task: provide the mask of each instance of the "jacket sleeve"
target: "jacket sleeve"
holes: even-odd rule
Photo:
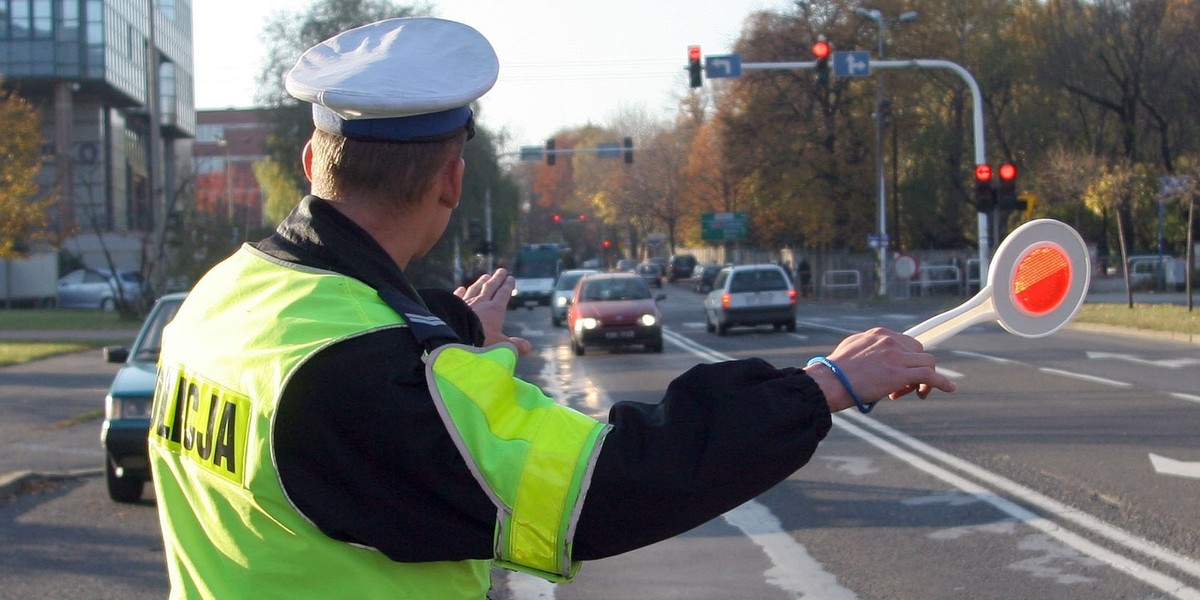
[[[807,463],[833,423],[821,390],[801,369],[776,369],[760,358],[696,366],[672,382],[660,404],[618,403],[610,410],[609,421],[613,427],[603,445],[584,504],[574,541],[574,557],[581,561],[608,557],[664,540],[700,525],[768,490]]]

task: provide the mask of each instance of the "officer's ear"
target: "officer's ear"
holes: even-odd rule
[[[312,143],[310,139],[304,146],[302,153],[302,164],[304,173],[307,179],[311,182],[312,180],[312,164],[313,158]]]
[[[462,183],[465,171],[465,160],[459,156],[454,156],[445,163],[439,176],[441,189],[439,196],[439,202],[450,209],[457,208],[462,190]]]

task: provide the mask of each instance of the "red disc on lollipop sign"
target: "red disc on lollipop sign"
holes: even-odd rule
[[[1052,311],[1062,304],[1068,293],[1071,280],[1071,264],[1066,252],[1058,244],[1044,243],[1032,247],[1018,260],[1012,281],[1012,293],[1015,306],[1030,315],[1043,315]]]

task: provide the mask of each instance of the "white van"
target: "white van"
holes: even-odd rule
[[[1148,290],[1159,290],[1165,283],[1165,291],[1184,291],[1186,279],[1186,261],[1169,255],[1135,255],[1128,258],[1129,266],[1130,284],[1133,289]]]

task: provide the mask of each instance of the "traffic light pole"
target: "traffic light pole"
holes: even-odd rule
[[[918,68],[927,69],[944,69],[952,71],[966,83],[972,94],[973,126],[976,165],[986,164],[986,152],[983,123],[983,109],[980,89],[976,81],[969,71],[957,64],[949,61],[933,59],[912,59],[910,60],[878,60],[870,63],[871,68],[882,69]],[[980,266],[980,286],[986,281],[991,251],[990,234],[987,214],[977,213],[977,220],[979,247],[978,253]],[[802,61],[804,62],[741,63],[741,71],[764,70],[813,70],[816,65],[816,61]]]

